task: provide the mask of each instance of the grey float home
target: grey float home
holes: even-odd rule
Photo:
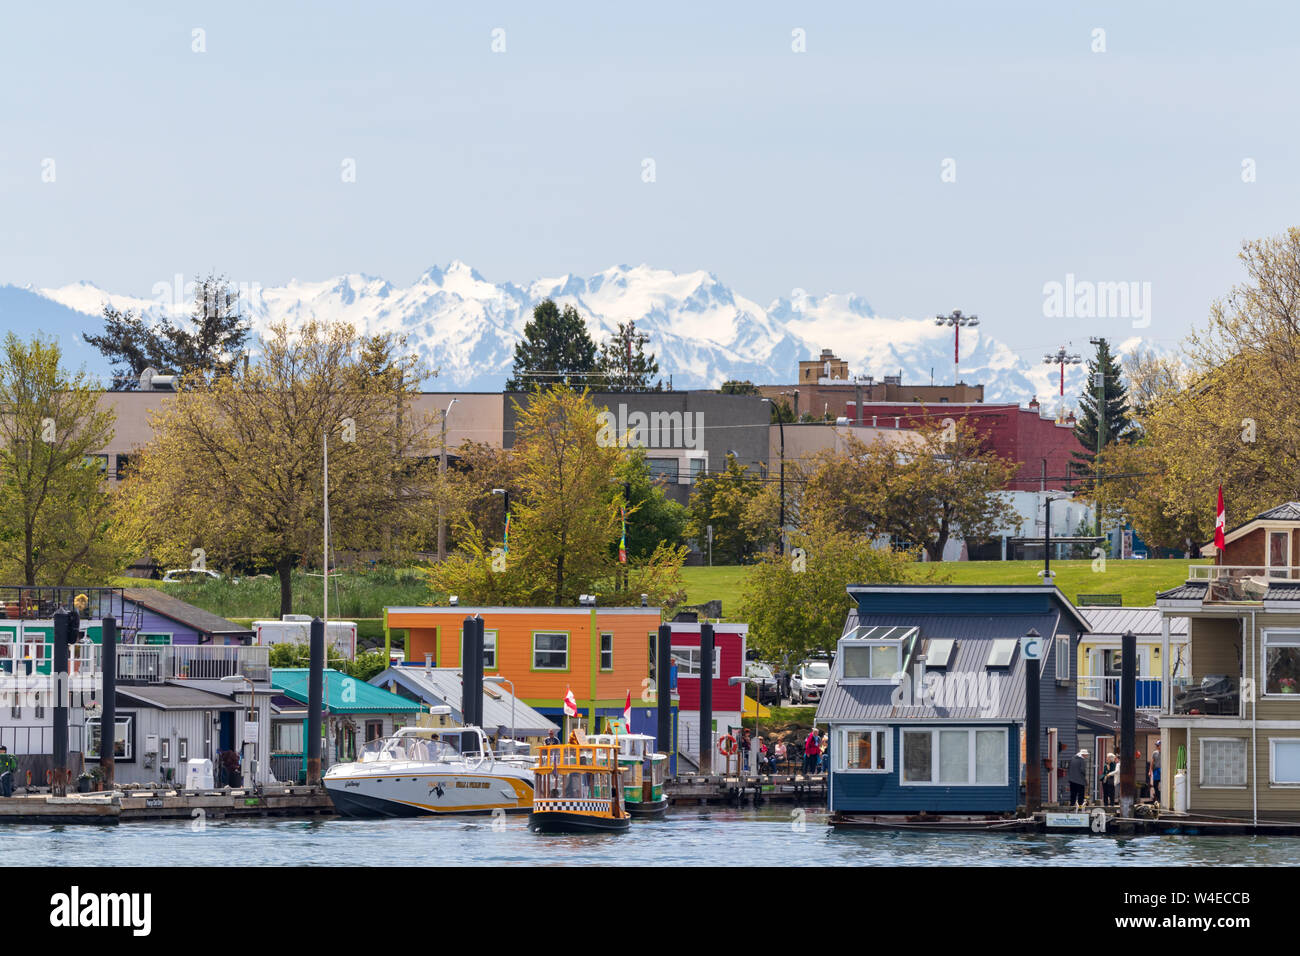
[[[1033,629],[1044,639],[1040,681],[1040,752],[1047,758],[1052,743],[1060,754],[1074,754],[1077,740],[1075,705],[1075,646],[1089,625],[1055,586],[862,585],[847,588],[856,606],[848,615],[817,721],[831,726],[830,808],[834,814],[998,814],[1014,812],[1024,802],[1023,779],[1026,666],[1021,641]],[[1042,799],[1047,802],[1053,791],[1050,775],[1044,772]]]

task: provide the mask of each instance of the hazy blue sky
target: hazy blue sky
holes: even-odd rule
[[[1300,195],[1299,6],[1292,4],[1037,3],[519,3],[154,3],[127,13],[104,4],[3,4],[0,22],[0,282],[49,286],[87,279],[112,290],[148,296],[154,282],[213,269],[262,286],[359,270],[405,284],[430,265],[463,258],[493,281],[596,271],[618,262],[711,272],[761,304],[795,289],[860,292],[883,315],[923,315],[958,308],[981,313],[987,331],[1032,354],[1078,333],[1075,321],[1043,318],[1043,283],[1066,278],[1152,282],[1152,338],[1175,341],[1240,274],[1234,255],[1242,238],[1274,234],[1295,223]],[[940,181],[944,159],[956,160],[956,182]],[[1243,160],[1254,159],[1257,181],[1242,182]],[[793,30],[805,30],[806,52],[793,51]],[[1105,29],[1105,52],[1093,52],[1095,28]],[[355,161],[356,182],[341,181],[347,159]],[[492,52],[495,29],[504,30],[505,52]],[[654,182],[643,181],[644,160],[654,160]],[[200,27],[207,52],[192,51]]]

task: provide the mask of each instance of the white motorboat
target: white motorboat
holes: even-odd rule
[[[322,780],[339,814],[351,817],[399,817],[429,815],[530,811],[533,802],[534,758],[526,755],[492,753],[487,738],[478,727],[444,728],[404,727],[393,736],[370,741],[362,749],[355,762],[332,765]]]

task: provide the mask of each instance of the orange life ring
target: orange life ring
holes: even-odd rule
[[[720,753],[725,756],[729,756],[734,755],[737,751],[737,747],[736,738],[729,734],[724,736],[719,740],[718,747]]]

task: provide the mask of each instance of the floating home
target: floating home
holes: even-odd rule
[[[1163,741],[1161,805],[1194,813],[1261,821],[1300,821],[1300,502],[1288,502],[1259,514],[1225,533],[1225,546],[1202,545],[1202,553],[1214,557],[1213,565],[1190,565],[1187,583],[1157,595],[1157,605],[1167,618],[1188,617],[1189,673],[1184,679],[1166,670],[1162,675],[1165,696],[1158,720]],[[1175,776],[1181,766],[1186,789],[1181,798],[1175,794]]]
[[[1052,754],[1073,754],[1077,748],[1075,649],[1089,624],[1055,586],[864,585],[847,588],[856,608],[849,613],[816,720],[831,726],[829,802],[833,816],[908,814],[992,815],[1011,813],[1024,803],[1023,788],[1026,664],[1021,641],[1033,629],[1042,639],[1039,746],[1048,768],[1043,774],[1041,798],[1046,803],[1065,787],[1063,766],[1055,775]]]
[[[447,706],[451,724],[463,724],[463,688],[460,668],[425,667],[421,662],[406,662],[389,668],[370,679],[369,683],[430,708]],[[505,735],[535,745],[541,744],[551,732],[560,730],[558,724],[511,695],[506,685],[486,682],[483,687],[483,731],[494,738],[504,729]]]

